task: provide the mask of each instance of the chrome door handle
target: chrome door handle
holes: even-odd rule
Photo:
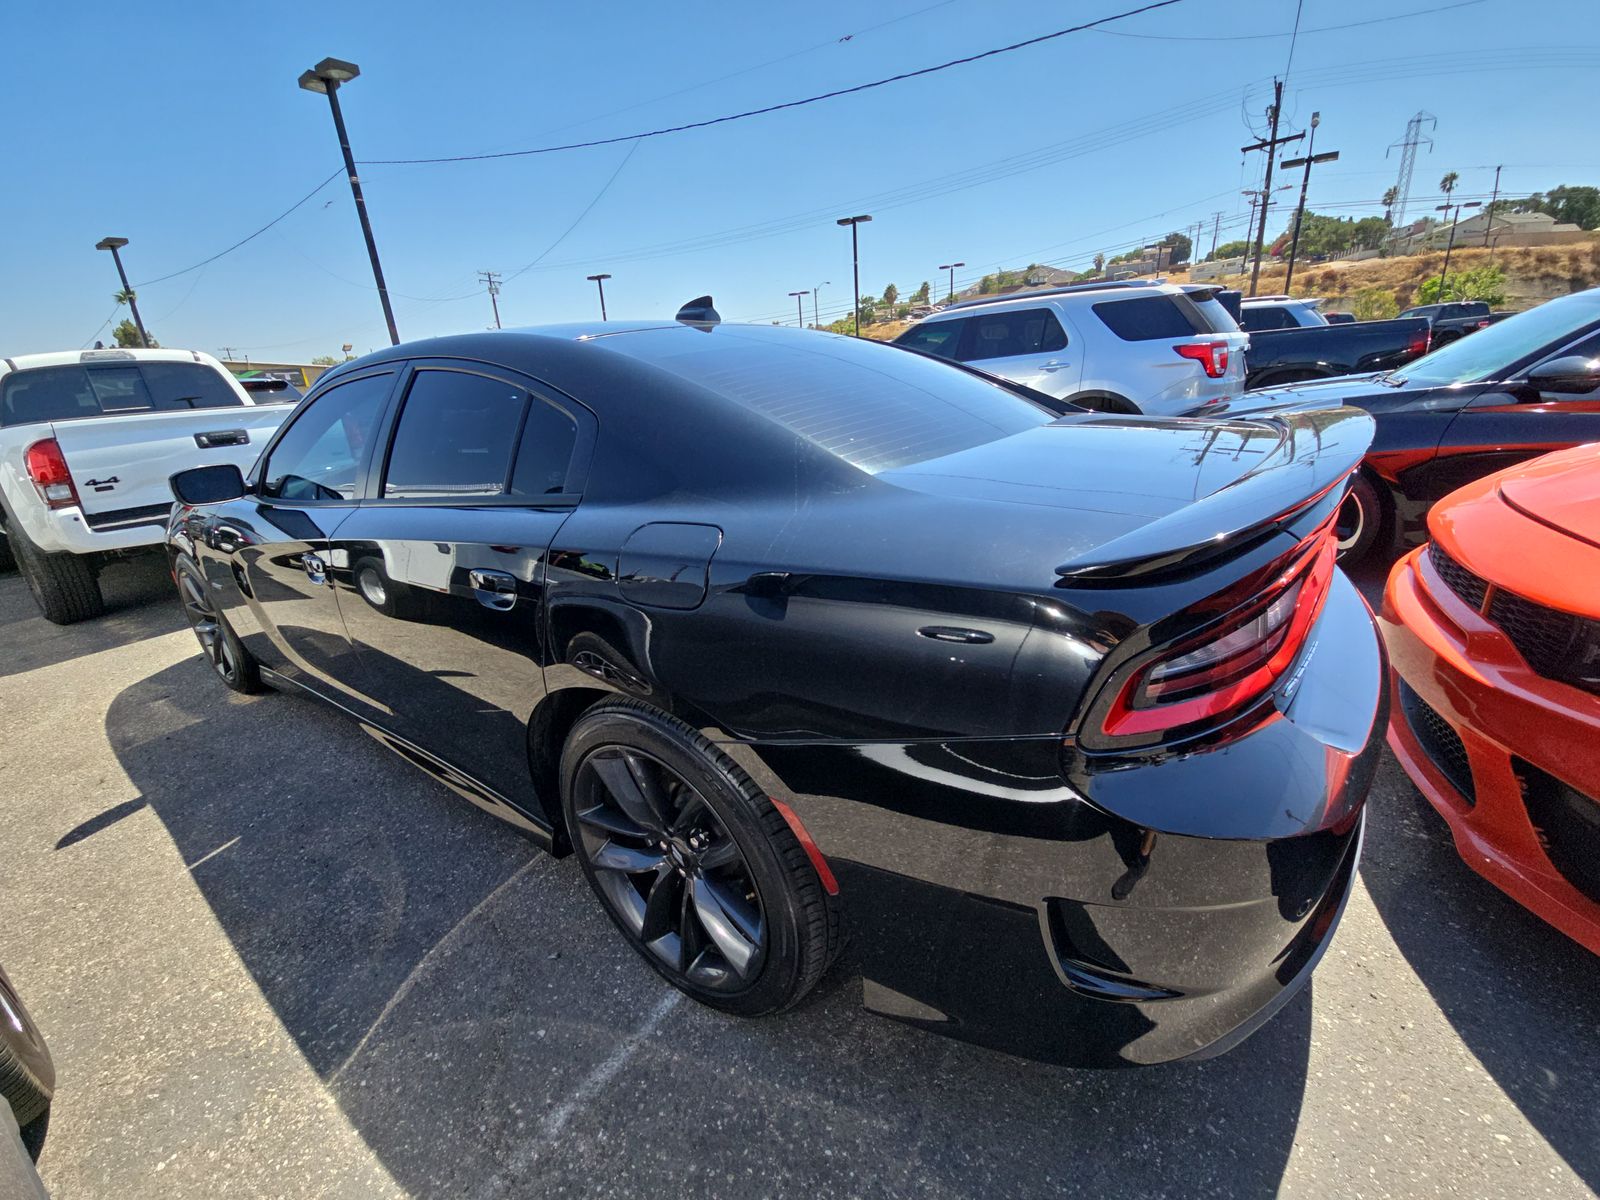
[[[217,525],[212,530],[211,542],[212,548],[224,553],[231,553],[239,549],[244,543],[244,535],[237,529],[228,525]]]
[[[311,582],[318,584],[327,583],[326,564],[317,554],[307,552],[301,556],[301,564]]]
[[[1050,360],[1040,364],[1042,370],[1052,371],[1066,368],[1071,365],[1069,361],[1054,360]]]
[[[473,568],[469,572],[469,581],[478,602],[488,608],[498,611],[507,611],[515,605],[518,592],[518,583],[516,577],[505,571]]]

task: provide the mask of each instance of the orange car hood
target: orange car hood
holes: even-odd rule
[[[1588,445],[1566,452],[1546,456],[1502,478],[1498,489],[1505,502],[1530,517],[1600,548],[1600,445]]]

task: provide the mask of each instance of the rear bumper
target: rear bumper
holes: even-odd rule
[[[35,510],[12,515],[12,520],[20,520],[28,539],[41,550],[50,553],[86,554],[158,546],[165,540],[166,514],[153,515],[130,522],[97,529],[90,526],[81,508],[73,506],[41,513]]]
[[[1386,709],[1382,649],[1367,608],[1339,574],[1295,681],[1284,688],[1271,719],[1228,745],[1140,763],[1082,755],[1055,738],[908,744],[743,746],[737,749],[760,782],[796,810],[836,873],[863,973],[867,1007],[925,1028],[1023,1056],[1074,1066],[1143,1065],[1220,1053],[1248,1037],[1303,986],[1331,939],[1355,877],[1362,839],[1364,798],[1381,751]]]
[[[1586,879],[1573,867],[1600,855],[1600,699],[1532,672],[1501,632],[1442,585],[1419,549],[1397,563],[1387,583],[1380,624],[1391,656],[1394,695],[1387,740],[1409,776],[1446,822],[1467,865],[1524,906],[1595,953],[1600,953],[1600,895],[1593,873]],[[1560,805],[1534,815],[1529,805]],[[1574,823],[1562,819],[1570,807],[1580,816]],[[1564,875],[1558,860],[1580,881]]]

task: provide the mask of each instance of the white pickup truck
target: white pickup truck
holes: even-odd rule
[[[246,471],[293,407],[292,403],[257,403],[215,357],[187,350],[145,349],[56,352],[6,358],[0,364],[0,536],[0,568],[13,558],[45,618],[62,625],[96,616],[104,610],[97,574],[106,558],[160,544],[173,500],[168,481],[174,472],[197,466],[232,462]]]

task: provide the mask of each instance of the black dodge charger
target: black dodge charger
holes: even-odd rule
[[[1143,1064],[1218,1053],[1242,1040],[1296,993],[1328,945],[1356,873],[1366,794],[1385,724],[1380,645],[1364,603],[1334,565],[1333,514],[1372,434],[1370,418],[1348,409],[1226,423],[1116,417],[1056,408],[1026,389],[886,346],[813,332],[719,324],[709,304],[666,322],[559,327],[449,337],[394,347],[329,371],[267,446],[250,476],[218,466],[178,474],[168,547],[183,606],[214,671],[234,690],[297,687],[341,709],[385,745],[557,854],[572,853],[622,935],[658,973],[699,1001],[741,1015],[771,1014],[800,1000],[851,939],[869,1008],[964,1040],[1072,1065]]]

